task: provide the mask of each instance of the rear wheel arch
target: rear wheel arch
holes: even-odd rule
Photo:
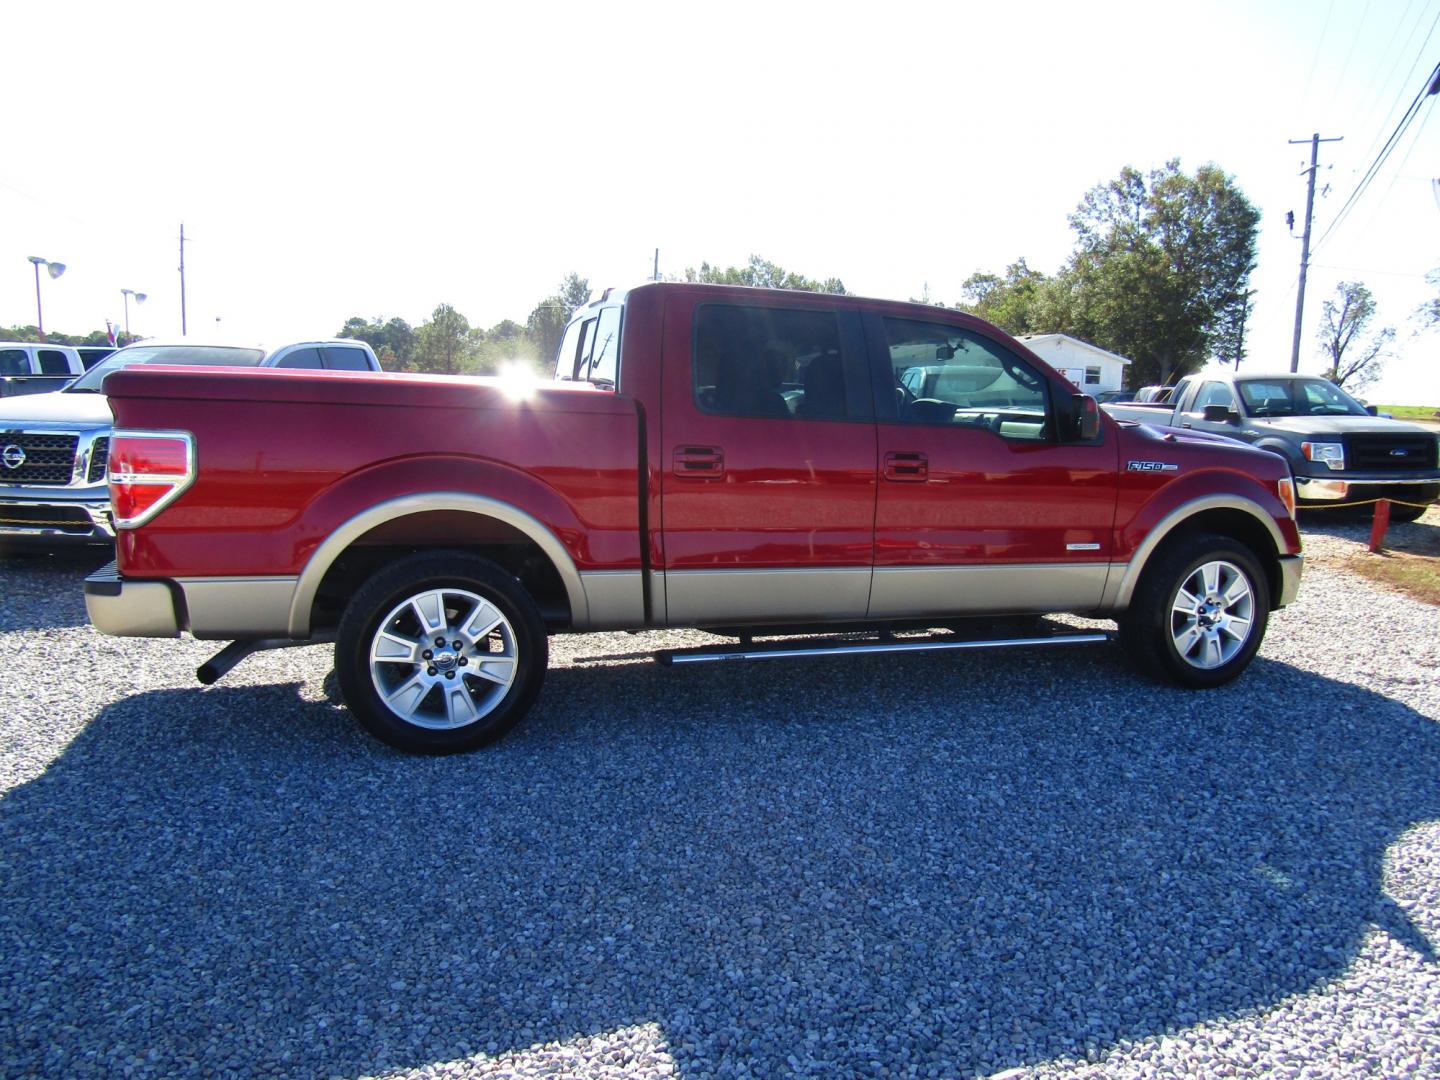
[[[439,492],[409,495],[385,501],[356,514],[337,527],[314,552],[301,573],[293,595],[289,617],[289,635],[300,639],[310,636],[318,615],[324,615],[326,598],[362,584],[385,563],[431,548],[460,549],[484,557],[507,571],[532,593],[549,620],[576,629],[588,624],[588,605],[580,574],[564,545],[543,523],[519,508],[485,496],[456,492]],[[417,540],[432,533],[436,515],[456,515],[468,540],[459,536]]]

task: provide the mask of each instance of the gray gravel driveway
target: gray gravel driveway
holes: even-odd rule
[[[105,639],[86,625],[79,584],[89,566],[69,560],[0,559],[0,790],[0,1076],[869,1076],[1275,1074],[1295,1077],[1440,1072],[1440,612],[1318,563],[1243,680],[1200,694],[1141,681],[1112,647],[663,669],[642,657],[700,639],[673,633],[554,639],[551,675],[533,716],[494,749],[439,761],[402,756],[362,735],[338,702],[324,646],[254,656],[211,689],[192,681],[209,644]],[[1364,533],[1362,525],[1310,529],[1312,550],[1343,553]]]

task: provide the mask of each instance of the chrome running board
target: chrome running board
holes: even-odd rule
[[[666,650],[654,654],[657,662],[670,665],[725,661],[830,657],[888,653],[899,653],[1034,646],[1099,644],[1110,642],[1113,634],[1100,632],[982,640],[955,640],[953,636],[907,640],[887,640],[865,643],[808,644],[800,645],[779,641],[772,644],[727,646],[684,650]]]

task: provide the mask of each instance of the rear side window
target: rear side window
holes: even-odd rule
[[[28,356],[25,350],[11,349],[0,350],[0,377],[7,376],[18,376],[30,374]]]
[[[603,383],[613,387],[617,384],[620,335],[620,307],[603,308],[598,318],[588,370],[582,377],[592,382]]]
[[[287,354],[277,363],[276,367],[287,368],[319,369],[324,367],[319,349],[314,347],[307,347],[295,350]]]
[[[67,375],[71,373],[68,357],[63,353],[56,350],[38,350],[37,357],[40,373],[44,375]]]
[[[364,350],[355,347],[345,346],[328,346],[324,348],[326,368],[338,370],[365,371],[371,370],[371,365],[368,357]]]
[[[849,414],[837,316],[834,312],[709,304],[697,308],[692,355],[694,402],[704,412],[737,416],[780,419],[846,419]]]
[[[578,345],[581,333],[582,323],[577,321],[569,324],[565,331],[560,344],[556,360],[555,379],[572,380],[576,378]]]

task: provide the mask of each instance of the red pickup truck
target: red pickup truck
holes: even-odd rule
[[[953,630],[979,616],[1070,612],[1116,619],[1121,642],[1144,670],[1187,686],[1212,687],[1239,675],[1258,649],[1270,611],[1293,600],[1302,568],[1292,478],[1283,458],[1217,437],[1118,425],[1011,337],[958,311],[845,296],[657,282],[607,296],[580,311],[564,333],[553,382],[366,373],[159,368],[119,370],[105,384],[116,419],[107,473],[117,526],[117,561],[85,582],[89,617],[106,634],[234,640],[200,675],[215,678],[254,647],[334,638],[338,681],[349,708],[372,734],[407,751],[465,750],[498,738],[528,711],[545,675],[548,633],[694,626],[742,638],[742,645],[675,655],[674,660],[814,654],[819,633],[845,630],[844,650],[906,651],[996,645]],[[952,631],[920,639],[895,633],[921,626]],[[1097,640],[1083,634],[1030,641]]]

